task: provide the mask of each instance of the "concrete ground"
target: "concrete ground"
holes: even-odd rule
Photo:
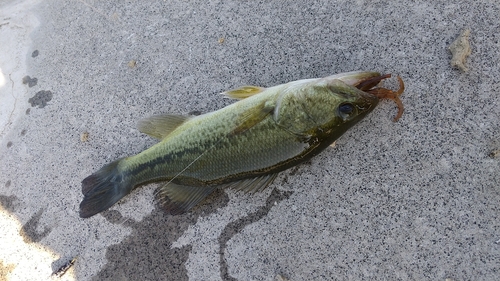
[[[44,0],[10,1],[0,0],[0,280],[48,280],[53,272],[76,256],[76,262],[60,280],[279,280],[488,280],[500,279],[500,94],[500,2],[492,0],[476,1],[304,1],[140,1]],[[232,102],[217,93],[244,85],[270,86],[300,79],[318,77],[354,70],[370,70],[401,75],[407,85],[403,98],[406,110],[399,122],[391,122],[396,112],[394,103],[384,100],[375,111],[338,140],[337,145],[302,165],[281,173],[269,189],[259,194],[247,195],[228,190],[218,192],[185,215],[169,216],[152,202],[156,183],[138,189],[109,210],[86,220],[78,217],[82,179],[112,160],[142,151],[156,142],[136,129],[137,120],[157,113],[214,112]],[[450,44],[468,27],[472,52],[465,60],[467,72],[451,66]],[[396,89],[395,78],[385,84]]]

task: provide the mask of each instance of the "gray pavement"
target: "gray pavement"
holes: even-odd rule
[[[2,108],[0,159],[0,280],[47,280],[52,272],[76,256],[76,263],[60,280],[279,280],[279,276],[292,280],[498,280],[500,275],[500,157],[490,154],[500,148],[500,3],[496,1],[302,1],[50,1],[0,1],[0,66],[4,83],[0,85]],[[402,75],[407,87],[402,98],[406,111],[398,123],[391,122],[396,112],[394,103],[384,100],[375,111],[339,139],[336,145],[301,166],[282,172],[268,190],[249,196],[229,190],[217,192],[187,214],[173,217],[164,213],[152,202],[156,183],[138,189],[109,210],[86,220],[78,217],[78,206],[81,200],[81,180],[112,160],[142,151],[156,142],[136,129],[137,120],[155,114],[215,111],[233,102],[217,94],[242,85],[271,86],[299,79],[318,77],[355,70],[368,70]],[[470,29],[471,54],[466,61],[467,72],[451,67],[449,46],[466,28]],[[396,89],[395,78],[385,84]]]

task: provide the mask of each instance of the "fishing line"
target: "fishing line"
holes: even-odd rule
[[[210,147],[198,156],[192,161],[183,169],[179,172],[171,179],[167,182],[167,185],[171,183],[174,179],[178,177],[197,161],[204,155],[209,151],[211,150],[222,141],[222,137]],[[120,223],[115,225],[120,226],[121,226],[133,218],[129,217],[128,217]],[[86,238],[86,240],[83,245],[88,245],[88,241],[90,236],[89,234]],[[91,229],[89,226],[87,222],[86,221],[87,228],[91,233]],[[160,191],[158,191],[153,195],[155,195]],[[56,275],[57,272],[52,273]],[[70,265],[73,265],[74,261],[73,263]],[[79,256],[81,255],[76,255]]]
[[[171,179],[164,185],[168,185],[169,184],[183,173],[191,166],[197,161],[204,155],[209,151],[212,149],[222,141],[222,138],[220,139],[210,147],[198,156],[189,164],[182,170],[178,173]],[[154,195],[156,196],[159,192],[160,191],[156,191]]]
[[[192,161],[184,168],[180,171],[165,184],[166,185],[170,184],[173,181],[181,175],[187,170],[196,162],[208,152],[217,146],[224,138],[221,138],[217,141]],[[240,123],[243,124],[252,117],[251,116],[251,115],[243,119],[244,120]],[[117,225],[122,225],[131,219],[132,218],[127,218],[121,223]],[[226,137],[234,136],[234,134],[235,133],[231,132],[227,134],[226,133]],[[154,194],[155,198],[160,191],[160,189],[159,188]],[[267,115],[271,114],[269,112]],[[247,130],[240,132],[241,133],[245,131]]]
[[[218,145],[225,139],[221,138],[218,140],[212,145],[202,153],[194,159],[184,168],[180,171],[165,184],[167,185],[169,184],[181,175],[187,170],[202,157],[207,153],[213,149]],[[252,116],[250,113],[249,115],[242,119],[242,123],[238,125],[245,124]],[[120,223],[115,225],[120,226],[121,226],[133,218],[129,217],[128,217]],[[234,131],[231,131],[224,136],[227,138],[235,135]],[[84,244],[87,244],[90,237],[90,234],[89,237],[88,235]],[[249,129],[248,128],[244,130],[239,132],[238,133],[239,135]],[[160,189],[158,189],[154,194],[155,197],[160,191]],[[266,114],[269,116],[272,110],[271,111]],[[89,226],[88,228],[90,232],[91,231]],[[238,126],[235,127],[238,128]]]

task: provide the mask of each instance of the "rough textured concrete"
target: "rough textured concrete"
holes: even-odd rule
[[[398,1],[241,1],[74,1],[52,0],[35,2],[0,1],[1,95],[2,112],[0,156],[0,280],[47,280],[51,273],[77,255],[76,264],[59,280],[274,280],[277,275],[292,280],[498,280],[500,272],[500,158],[488,156],[500,148],[500,68],[500,4],[496,1]],[[407,87],[403,97],[406,111],[398,123],[391,122],[396,112],[393,102],[382,102],[373,113],[338,140],[337,145],[304,164],[281,174],[268,190],[253,196],[221,190],[187,214],[174,217],[165,214],[152,203],[155,183],[137,190],[110,210],[86,220],[78,218],[82,179],[114,159],[137,153],[156,142],[135,130],[137,120],[158,113],[210,112],[231,103],[217,93],[246,84],[267,86],[354,70],[371,70],[402,75]],[[467,73],[451,67],[449,45],[468,27],[472,52],[467,59]],[[395,78],[385,85],[396,88]]]

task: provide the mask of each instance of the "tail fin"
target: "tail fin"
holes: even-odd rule
[[[82,181],[82,192],[85,198],[81,201],[79,215],[83,218],[87,218],[92,216],[107,209],[129,193],[133,187],[129,182],[117,168],[118,164],[121,160],[120,159],[105,166],[95,173],[89,176]]]

